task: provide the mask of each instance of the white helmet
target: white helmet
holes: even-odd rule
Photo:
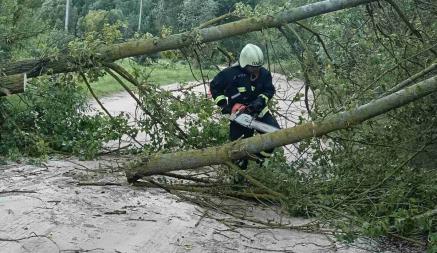
[[[262,50],[257,46],[252,44],[247,44],[242,50],[240,54],[239,61],[240,66],[243,68],[247,66],[247,65],[252,66],[262,66],[264,63],[264,59]]]

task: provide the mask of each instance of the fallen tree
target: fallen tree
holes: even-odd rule
[[[320,121],[311,122],[278,131],[270,134],[258,135],[254,137],[232,142],[221,146],[208,148],[199,150],[193,150],[162,154],[158,154],[148,157],[134,164],[128,169],[126,173],[128,181],[133,182],[145,176],[155,175],[171,171],[193,169],[210,165],[224,164],[230,161],[240,159],[262,151],[298,142],[304,139],[321,136],[333,131],[341,129],[349,128],[371,118],[380,115],[437,91],[437,75],[411,86],[403,89],[387,96],[374,100],[353,110],[342,112]]]
[[[89,66],[82,66],[76,63],[79,61],[69,56],[60,56],[56,59],[51,59],[47,58],[26,60],[8,64],[4,66],[0,66],[0,88],[5,88],[4,83],[13,83],[13,86],[9,85],[9,92],[11,94],[22,92],[23,88],[23,82],[16,81],[11,75],[26,73],[29,78],[36,77],[48,73],[52,74],[57,73],[63,73],[75,71],[80,67],[92,67],[96,65],[96,62],[112,62],[119,59],[169,50],[182,48],[191,45],[216,41],[239,35],[270,28],[279,27],[285,24],[290,23],[328,13],[372,2],[376,0],[327,0],[284,11],[275,16],[267,16],[247,18],[237,21],[215,26],[172,35],[164,38],[156,38],[141,40],[135,40],[105,47],[98,51],[89,59],[81,59],[80,62],[87,62]],[[0,96],[7,94],[8,92],[0,92]]]

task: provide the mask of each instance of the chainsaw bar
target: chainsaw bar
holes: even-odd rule
[[[230,115],[229,119],[245,127],[257,130],[258,131],[264,133],[269,133],[274,132],[279,130],[280,129],[270,125],[256,120],[255,117],[245,113],[235,113]]]

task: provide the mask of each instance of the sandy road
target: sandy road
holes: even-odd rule
[[[51,160],[44,166],[11,164],[0,166],[0,252],[224,252],[265,252],[269,251],[290,252],[354,252],[366,252],[361,250],[343,247],[337,243],[330,241],[326,236],[285,229],[264,229],[242,228],[232,230],[221,222],[203,215],[206,210],[212,216],[224,219],[235,220],[230,217],[182,201],[177,197],[155,188],[138,188],[126,184],[123,173],[114,171],[115,162],[111,157],[106,161]],[[250,203],[242,201],[233,204],[236,212],[249,217],[256,217],[262,220],[274,220],[297,225],[309,222],[301,219],[288,219],[281,217],[273,210],[268,210]],[[76,183],[90,180],[94,182],[113,182],[121,185],[95,186],[81,186]],[[13,242],[4,240],[30,237],[36,235],[40,236]]]

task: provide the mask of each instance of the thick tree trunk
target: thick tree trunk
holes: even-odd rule
[[[197,43],[204,43],[221,40],[230,37],[268,28],[278,27],[285,24],[339,10],[348,8],[375,1],[376,0],[327,0],[284,11],[275,16],[264,16],[253,18],[249,18],[238,21],[216,26],[173,35],[163,38],[157,38],[131,41],[106,47],[96,52],[94,60],[110,62],[120,59],[135,56],[154,53],[167,50],[176,49],[191,45]],[[0,66],[0,75],[12,75],[26,72],[28,77],[35,77],[45,73],[63,73],[76,70],[74,61],[67,56],[61,56],[56,60],[45,59],[39,60],[29,60],[13,63],[6,66]],[[18,83],[15,85],[19,86],[22,84]]]
[[[374,1],[375,0],[327,0],[284,11],[275,17],[271,16],[264,16],[245,19],[225,24],[184,33],[172,35],[161,39],[153,39],[132,41],[112,46],[103,50],[103,54],[107,60],[112,61],[128,57],[159,52],[167,50],[176,49],[196,43],[203,43],[221,40],[231,37],[268,28],[278,27],[285,24],[331,12],[356,6]]]
[[[200,150],[183,151],[174,153],[163,154],[159,154],[149,157],[143,161],[133,165],[127,172],[128,181],[132,182],[142,177],[172,171],[190,169],[211,165],[222,164],[231,160],[241,159],[249,154],[254,154],[266,150],[298,142],[304,139],[321,136],[333,131],[341,129],[349,128],[371,118],[382,114],[437,91],[437,75],[419,83],[382,98],[372,101],[353,110],[339,113],[322,121],[312,122],[281,130],[273,133],[261,135],[233,142],[217,147],[212,147]]]

